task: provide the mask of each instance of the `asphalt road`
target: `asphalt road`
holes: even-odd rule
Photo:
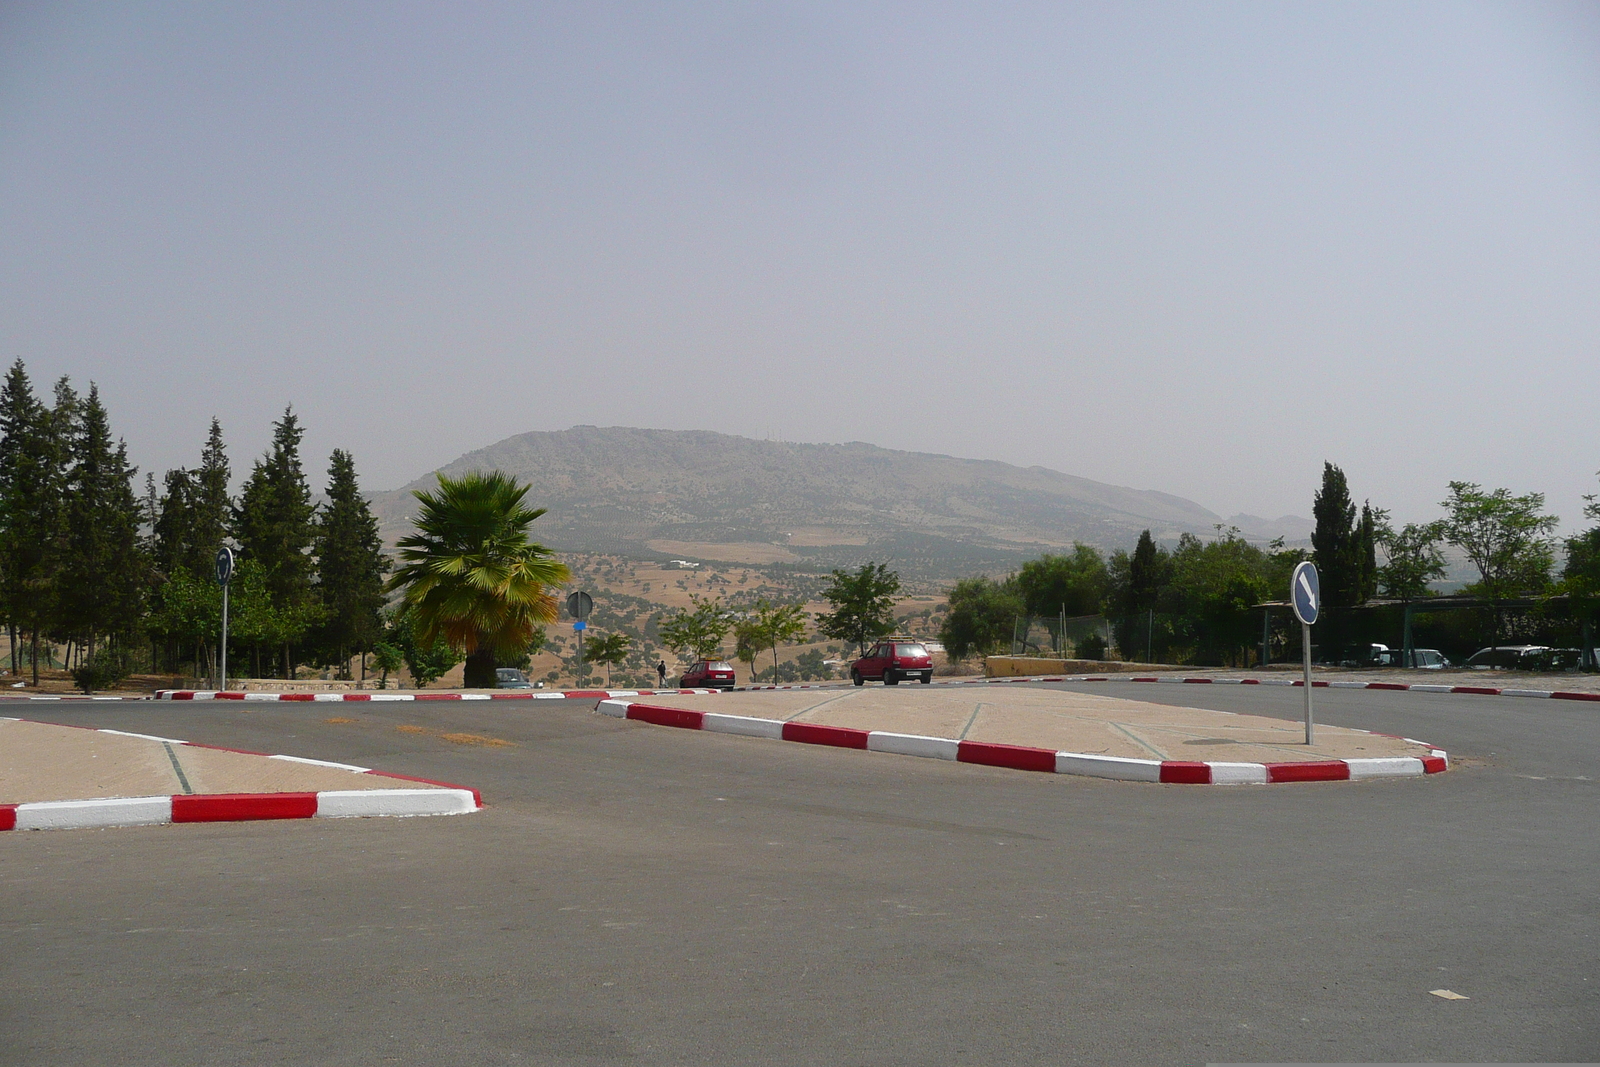
[[[1317,691],[1320,720],[1420,737],[1449,750],[1455,769],[1423,779],[1246,787],[1157,786],[1048,775],[651,727],[592,714],[592,703],[324,705],[167,704],[7,705],[2,713],[343,761],[478,786],[491,807],[469,817],[226,824],[0,834],[0,1064],[932,1064],[1495,1061],[1600,1060],[1600,705],[1518,699],[1359,691]],[[1080,686],[1096,692],[1297,718],[1299,692],[1234,686]],[[443,733],[479,735],[511,744],[453,744]],[[1449,1002],[1428,992],[1443,987],[1471,998]]]

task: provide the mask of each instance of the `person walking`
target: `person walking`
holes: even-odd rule
[[[656,670],[658,674],[658,687],[664,688],[666,684],[666,673],[667,669],[664,660],[660,660],[656,666]]]

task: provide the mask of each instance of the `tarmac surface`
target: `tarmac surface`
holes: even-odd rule
[[[985,1064],[1281,1062],[1580,1062],[1600,1059],[1600,784],[1600,708],[1591,703],[1408,692],[1317,690],[1318,723],[1424,738],[1451,752],[1450,774],[1231,790],[1116,782],[653,727],[594,714],[594,701],[337,705],[198,702],[30,706],[28,717],[369,766],[481,787],[487,809],[469,818],[221,823],[0,836],[0,1064]],[[1285,687],[1148,686],[1140,700],[1296,721],[1302,693]],[[1091,684],[1006,687],[1095,693]]]

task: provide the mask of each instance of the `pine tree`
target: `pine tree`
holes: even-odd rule
[[[197,574],[210,574],[216,554],[228,535],[232,501],[228,492],[231,473],[225,449],[219,420],[213,417],[199,468],[192,472],[192,532],[187,565]]]
[[[48,409],[35,397],[22,360],[15,361],[0,389],[0,541],[3,545],[4,570],[0,575],[0,596],[12,630],[14,667],[16,663],[17,636],[26,633],[31,643],[32,684],[38,685],[40,639],[49,633],[55,623],[57,584],[65,525],[61,498],[67,453],[78,402],[65,377],[56,384],[56,407]]]
[[[164,479],[165,491],[161,499],[153,525],[153,563],[162,574],[170,577],[180,569],[189,570],[191,574],[198,573],[191,569],[192,551],[194,544],[194,483],[189,471],[180,468],[167,472]]]
[[[129,638],[136,632],[143,613],[146,571],[139,543],[140,505],[132,484],[136,471],[128,464],[125,443],[119,442],[113,447],[108,416],[93,383],[86,399],[76,405],[70,440],[71,461],[65,481],[65,547],[59,581],[58,622],[64,632],[79,642],[86,654],[84,672],[79,679],[86,690],[123,676],[125,657],[103,662],[96,661],[100,637]]]
[[[314,547],[318,563],[318,590],[326,617],[319,633],[326,657],[346,671],[350,652],[367,653],[382,632],[383,584],[390,563],[383,553],[377,523],[359,489],[352,457],[344,450],[334,450],[331,457],[327,498],[318,520]]]
[[[1356,509],[1350,497],[1346,477],[1339,467],[1325,462],[1322,488],[1315,494],[1313,508],[1316,525],[1312,537],[1314,559],[1318,569],[1323,605],[1331,608],[1348,607],[1362,601],[1362,547],[1356,521]]]
[[[10,630],[13,674],[20,672],[18,632],[38,626],[34,593],[43,562],[39,533],[41,513],[46,497],[48,413],[34,395],[23,361],[15,360],[0,388],[0,549],[0,601]]]
[[[262,568],[271,605],[286,618],[305,620],[314,601],[310,550],[314,537],[314,510],[298,454],[303,433],[290,407],[274,428],[273,441],[267,455],[255,463],[234,511],[234,528],[243,560],[253,560]],[[303,629],[287,635],[283,647],[285,677],[293,677],[292,645],[305,635]]]

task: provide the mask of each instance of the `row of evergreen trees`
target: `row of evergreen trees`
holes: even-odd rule
[[[85,688],[103,687],[140,668],[210,674],[215,660],[222,597],[213,577],[215,555],[224,543],[234,546],[239,562],[230,590],[230,655],[249,654],[253,673],[292,676],[298,662],[345,668],[353,655],[370,651],[382,633],[383,582],[387,567],[374,517],[359,491],[353,461],[343,449],[332,453],[325,503],[314,504],[299,455],[303,432],[291,408],[274,426],[271,447],[254,465],[237,500],[230,496],[231,472],[219,422],[214,419],[197,468],[167,471],[160,491],[150,475],[141,498],[123,442],[113,440],[106,410],[94,386],[81,398],[65,376],[56,383],[51,404],[37,398],[22,360],[16,361],[0,386],[0,614],[10,631],[13,673],[26,666],[38,684],[40,660],[54,644],[66,644],[74,675]]]

